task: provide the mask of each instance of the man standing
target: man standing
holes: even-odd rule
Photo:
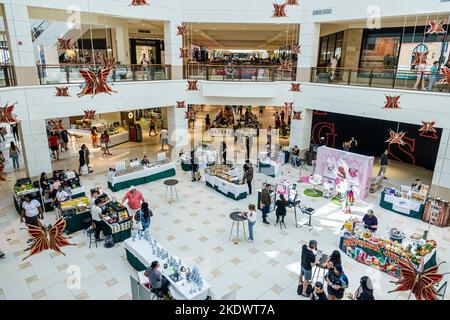
[[[104,217],[102,213],[103,212],[100,206],[100,205],[102,201],[101,199],[97,198],[94,203],[91,207],[91,210],[92,220],[94,224],[95,230],[95,238],[97,242],[102,241],[102,239],[100,239],[100,233],[103,229],[103,223],[104,225],[103,219]]]
[[[137,210],[141,209],[141,204],[145,201],[143,196],[141,192],[136,189],[136,187],[132,186],[131,186],[129,190],[125,195],[122,200],[123,205],[126,201],[127,201],[129,212],[131,216],[134,216]]]
[[[311,240],[308,246],[305,243],[302,247],[301,256],[301,270],[299,280],[299,285],[302,285],[302,296],[308,297],[307,292],[308,285],[312,278],[312,268],[318,264],[316,260],[316,256],[314,251],[317,250],[317,241]]]
[[[270,224],[267,220],[267,216],[270,210],[271,199],[269,190],[268,189],[266,184],[265,183],[262,191],[261,196],[260,208],[262,209],[262,213],[263,223],[266,224]]]
[[[380,157],[380,169],[378,175],[379,176],[383,176],[384,179],[387,179],[386,174],[387,167],[389,163],[389,157],[388,159],[389,152],[390,151],[386,150],[385,151]]]
[[[271,149],[272,141],[272,128],[270,125],[267,130],[267,144],[269,149]]]
[[[164,126],[160,132],[161,146],[161,150],[164,150],[164,146],[167,145],[169,148],[168,137],[168,132],[166,128]]]
[[[148,80],[148,76],[147,74],[148,70],[148,66],[150,62],[145,53],[144,53],[141,61],[142,69],[142,79],[143,81],[146,74],[147,78]]]
[[[275,121],[275,129],[279,129],[279,124],[280,116],[277,110],[275,114],[274,113]]]
[[[251,163],[248,159],[246,162],[246,167],[243,180],[245,180],[246,181],[248,186],[249,194],[250,196],[252,193],[252,182],[254,174],[254,171]]]
[[[285,114],[284,110],[282,110],[280,115],[281,117],[281,122],[283,125],[285,118]]]
[[[31,225],[39,227],[39,223],[38,219],[40,218],[42,221],[44,218],[42,208],[40,202],[35,199],[31,199],[29,195],[25,196],[24,201],[22,204],[22,209],[20,221],[22,223],[25,219],[25,223],[27,226]],[[34,241],[31,239],[27,241],[29,242]]]

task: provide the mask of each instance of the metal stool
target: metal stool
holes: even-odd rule
[[[84,221],[83,222],[85,226],[85,227],[83,231],[83,233],[87,233],[87,232],[91,226],[92,219],[90,218],[86,218],[82,220]]]
[[[176,186],[179,182],[178,180],[174,179],[170,179],[163,182],[166,186],[166,191],[165,200],[167,200],[167,196],[169,189],[170,191],[170,198],[169,203],[173,202],[174,198],[174,194],[175,194],[177,203],[179,201],[177,193]]]
[[[95,227],[94,229],[91,225],[87,230],[86,232],[89,236],[89,249],[91,249],[92,244],[95,244],[96,248],[98,248],[98,243],[96,238],[95,237]]]

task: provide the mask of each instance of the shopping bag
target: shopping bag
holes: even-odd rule
[[[84,165],[80,168],[80,174],[83,175],[88,175],[89,173],[89,169],[87,165],[86,164]]]

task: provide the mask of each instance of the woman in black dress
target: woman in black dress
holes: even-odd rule
[[[281,225],[285,225],[284,220],[286,213],[287,212],[286,207],[288,204],[289,203],[285,200],[284,195],[281,194],[279,199],[275,202],[276,208],[276,212],[277,220],[275,226],[280,222]],[[280,221],[281,218],[281,223]]]

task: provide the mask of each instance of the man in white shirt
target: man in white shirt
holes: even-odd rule
[[[161,150],[164,150],[164,146],[167,145],[169,148],[168,137],[168,132],[166,128],[164,126],[160,132],[161,146]]]
[[[64,191],[62,186],[59,186],[58,190],[55,197],[55,205],[58,206],[61,204],[59,203],[66,201],[70,199],[70,195],[65,191]]]
[[[101,241],[100,237],[100,233],[103,229],[103,225],[104,223],[103,218],[104,218],[101,207],[99,206],[101,203],[101,199],[97,198],[91,208],[92,221],[93,221],[95,228],[95,235],[96,241]]]
[[[28,196],[25,196],[24,201],[22,204],[22,206],[21,223],[25,221],[26,225],[30,225],[39,226],[39,223],[38,221],[39,217],[42,221],[44,218],[42,208],[40,203],[36,199],[32,199]]]

